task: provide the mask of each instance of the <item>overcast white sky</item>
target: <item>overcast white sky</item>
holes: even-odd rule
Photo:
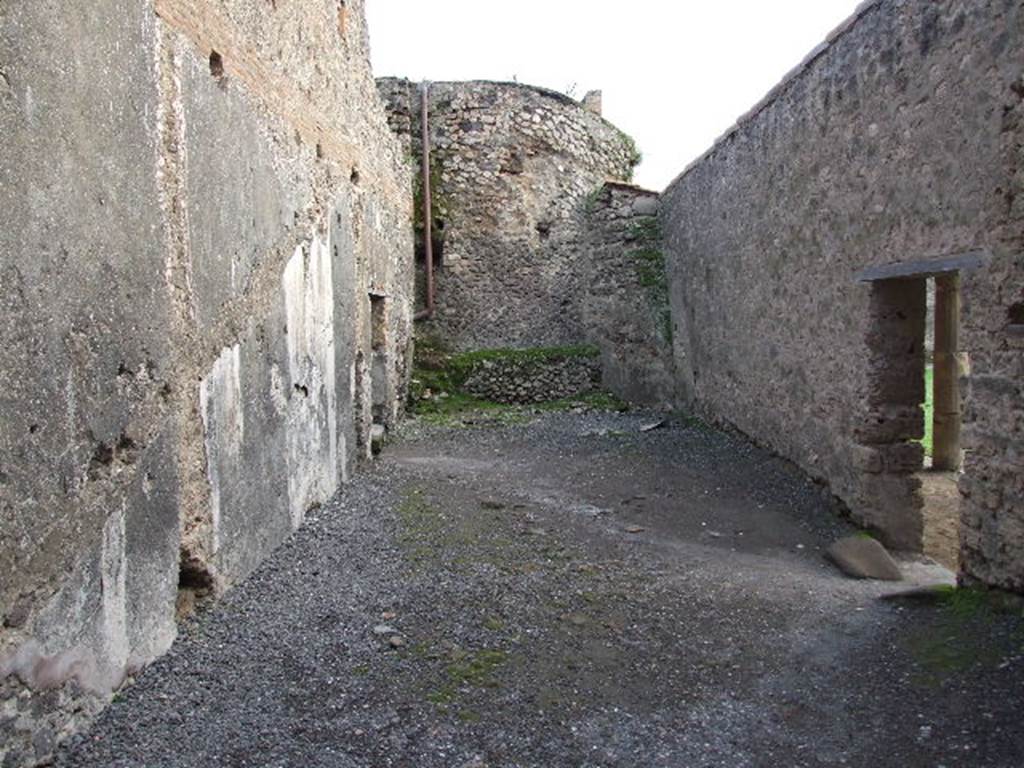
[[[604,91],[604,116],[635,138],[645,158],[635,177],[638,184],[660,190],[754,104],[855,8],[859,0],[588,0],[518,0],[514,3],[479,0],[366,0],[375,75],[395,75],[417,80],[513,80],[563,91],[573,89],[577,99],[592,88]]]

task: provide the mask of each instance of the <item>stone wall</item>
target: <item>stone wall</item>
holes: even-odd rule
[[[563,352],[555,350],[534,350],[522,355],[516,355],[514,351],[507,350],[492,358],[485,358],[474,364],[462,384],[462,390],[475,397],[489,401],[510,404],[531,404],[566,399],[594,391],[601,386],[601,364],[596,349],[575,349]]]
[[[413,250],[408,168],[388,127],[370,71],[362,1],[310,0],[272,4],[259,0],[37,0],[0,5],[0,239],[0,755],[4,766],[43,760],[58,739],[90,718],[131,673],[166,650],[175,637],[179,586],[220,591],[243,577],[299,524],[308,509],[327,500],[368,448],[371,423],[393,421],[404,391],[411,316]]]
[[[625,401],[665,407],[675,402],[672,348],[672,327],[657,193],[629,185],[609,182],[588,201],[587,256],[583,265],[583,321],[588,341],[601,349],[602,384]]]
[[[478,82],[431,83],[429,93],[434,241],[437,267],[436,315],[424,329],[455,349],[522,348],[578,344],[585,338],[582,316],[583,279],[586,254],[585,201],[605,180],[626,180],[639,157],[631,140],[588,108],[563,94],[518,84]],[[377,81],[389,111],[390,124],[402,141],[412,166],[419,168],[421,122],[420,85],[388,78]]]
[[[964,448],[961,567],[967,578],[1024,591],[1024,476],[1019,465],[1024,448],[1024,339],[1019,333],[1024,295],[1024,9],[1018,0],[946,0],[922,4],[883,0],[866,3],[789,77],[669,187],[663,197],[678,383],[686,399],[707,415],[733,424],[827,482],[858,518],[900,545],[915,545],[913,498],[920,458],[910,442],[921,430],[918,385],[925,303],[921,277],[877,282],[856,281],[867,267],[983,251],[982,267],[961,272],[963,307],[961,345],[971,359],[964,395]],[[885,379],[887,370],[910,377],[902,388]],[[890,402],[880,395],[898,388],[904,402]],[[887,343],[902,333],[906,347],[886,350]],[[911,526],[892,521],[900,513],[910,517]]]

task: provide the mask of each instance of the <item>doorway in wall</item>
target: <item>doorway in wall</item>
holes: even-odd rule
[[[951,570],[959,571],[961,504],[958,480],[962,465],[961,432],[961,378],[966,372],[968,358],[960,346],[961,271],[983,265],[984,255],[974,252],[954,257],[871,268],[860,274],[859,281],[871,284],[870,317],[867,332],[869,386],[866,419],[858,431],[865,521],[893,548],[923,552]]]

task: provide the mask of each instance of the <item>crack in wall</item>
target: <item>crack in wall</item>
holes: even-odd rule
[[[157,120],[160,154],[157,165],[159,192],[165,218],[166,259],[164,276],[171,303],[169,338],[172,342],[170,403],[175,420],[175,453],[180,496],[181,560],[194,571],[208,571],[213,576],[212,556],[215,551],[210,489],[206,475],[207,459],[199,410],[198,387],[203,369],[197,352],[201,347],[196,310],[189,239],[187,184],[186,122],[182,96],[182,41],[176,33],[166,30],[160,23],[156,24],[159,95]]]

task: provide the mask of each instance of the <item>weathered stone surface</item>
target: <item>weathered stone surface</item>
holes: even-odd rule
[[[925,313],[912,282],[890,271],[870,285],[857,282],[858,275],[885,265],[914,264],[984,250],[992,259],[962,276],[961,348],[969,354],[971,374],[964,380],[961,563],[965,577],[1024,592],[1024,473],[1020,472],[1024,430],[1024,339],[1005,332],[1024,293],[1024,93],[1020,64],[1024,47],[1024,7],[999,0],[910,3],[882,0],[868,5],[668,188],[661,198],[673,316],[676,378],[684,400],[707,417],[729,422],[825,481],[858,519],[885,533],[887,543],[921,547],[919,483],[881,472],[882,446],[908,442],[922,433],[919,364],[924,366],[915,315]],[[901,281],[909,294],[888,320],[873,303],[879,289],[898,294]],[[905,454],[887,467],[907,471],[911,457]],[[903,311],[909,334],[890,332]],[[893,390],[905,392],[908,402],[892,406]],[[877,457],[860,452],[859,445],[880,448]]]
[[[845,574],[858,578],[898,581],[903,578],[898,566],[882,545],[875,539],[865,536],[854,535],[840,540],[829,547],[827,555]]]
[[[477,364],[466,379],[462,387],[465,392],[481,399],[510,404],[528,404],[568,398],[587,393],[599,388],[601,381],[601,363],[595,355],[581,354],[565,354],[523,359],[515,357],[484,360]]]
[[[582,265],[583,275],[582,319],[587,341],[601,349],[602,386],[627,401],[658,406],[672,405],[675,401],[674,364],[672,356],[672,329],[661,227],[657,216],[659,205],[657,194],[631,185],[609,182],[588,202],[588,257]]]
[[[581,310],[587,253],[585,201],[606,179],[627,179],[637,159],[632,143],[618,129],[573,99],[559,93],[520,84],[474,81],[431,83],[429,94],[433,220],[437,285],[435,318],[422,327],[454,350],[545,347],[582,343],[586,339]],[[389,122],[419,168],[421,121],[419,84],[384,77],[377,82],[389,110]]]
[[[6,213],[0,228],[0,561],[0,720],[15,717],[19,726],[0,740],[0,763],[15,765],[43,760],[57,739],[88,721],[132,670],[162,654],[174,638],[178,587],[222,590],[242,578],[339,486],[357,458],[368,454],[371,424],[394,421],[404,393],[413,286],[408,169],[389,129],[369,68],[361,1],[348,2],[343,26],[335,4],[303,0],[271,8],[258,0],[182,0],[70,2],[41,1],[4,6],[0,14],[0,205]],[[369,293],[386,297],[383,343],[371,342]]]

